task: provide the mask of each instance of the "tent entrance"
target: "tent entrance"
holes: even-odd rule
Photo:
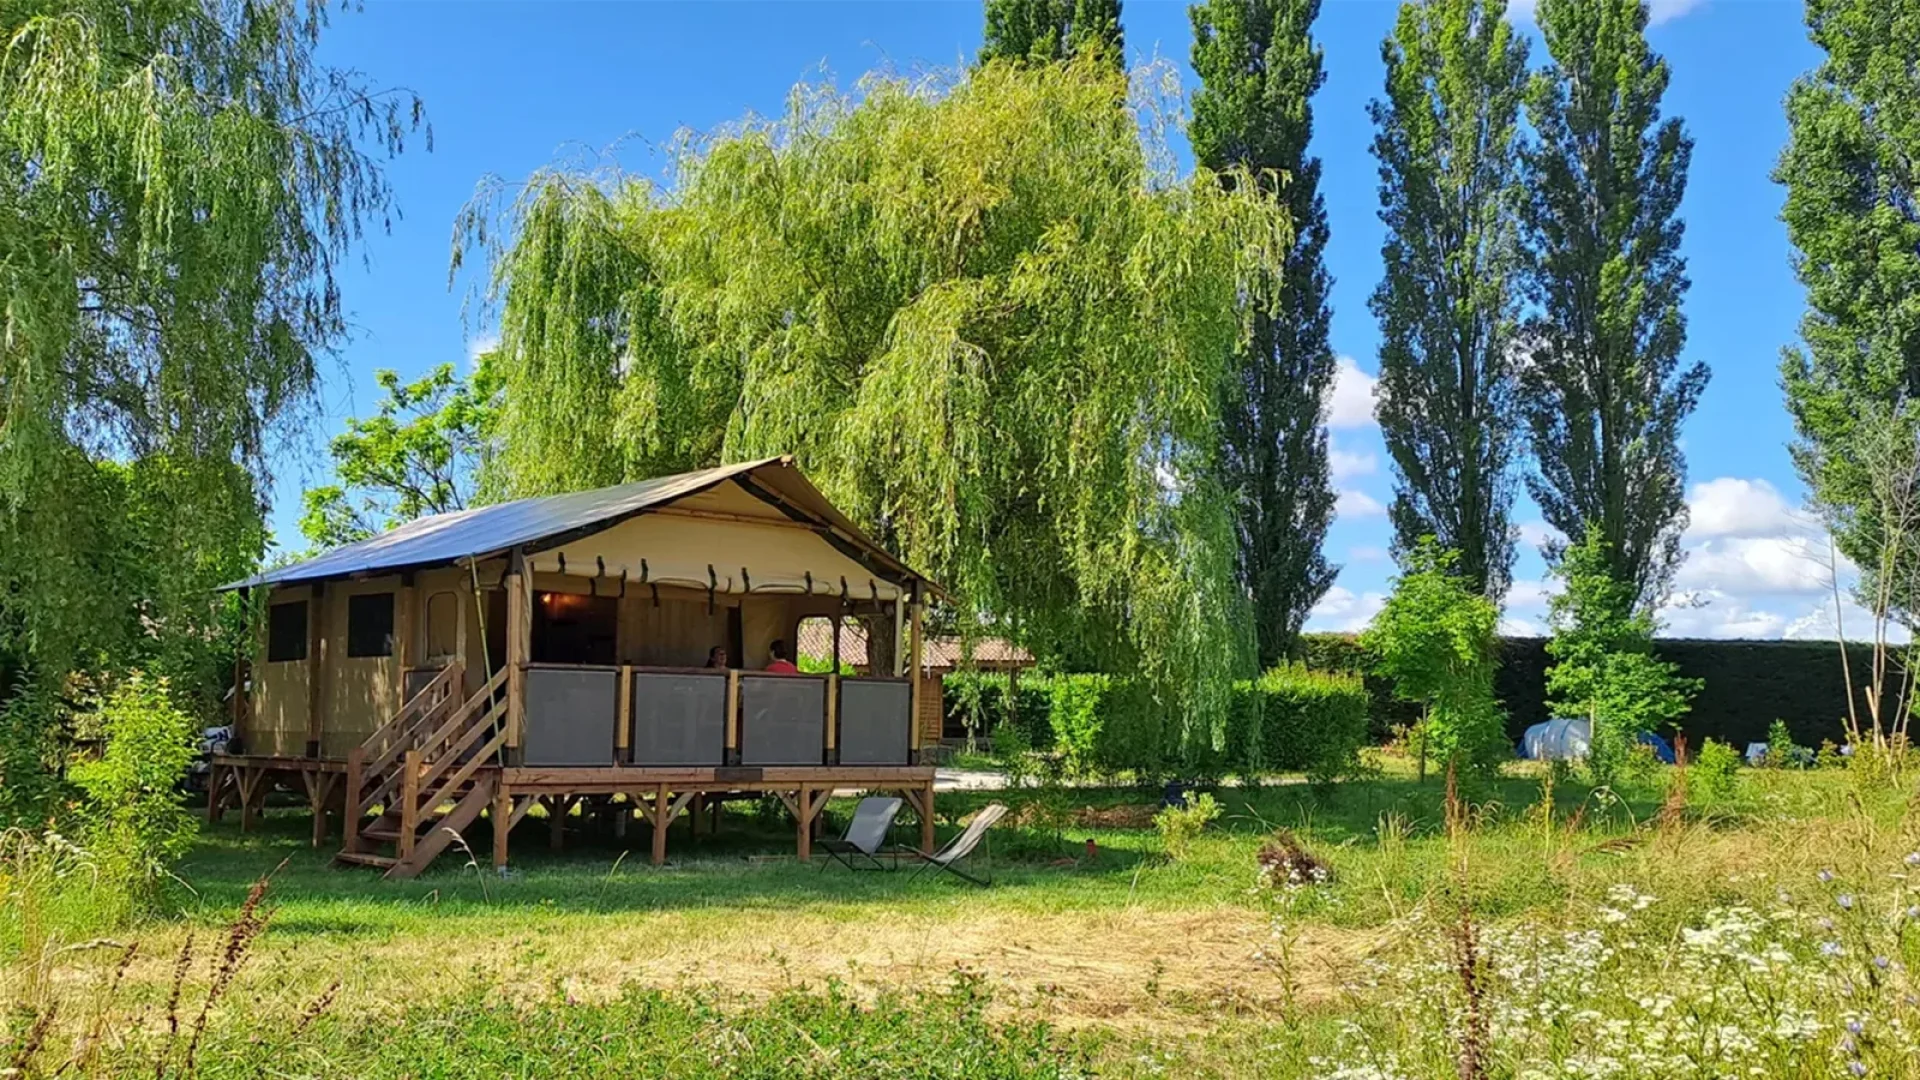
[[[619,600],[612,596],[595,596],[558,592],[535,592],[529,658],[536,664],[607,665],[617,664]]]

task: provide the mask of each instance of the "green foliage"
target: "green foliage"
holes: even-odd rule
[[[1688,767],[1690,791],[1709,801],[1722,802],[1731,799],[1737,790],[1742,761],[1739,751],[1730,744],[1713,739],[1707,739],[1702,742],[1697,755]]]
[[[311,405],[317,359],[345,329],[334,272],[366,224],[388,214],[390,194],[372,150],[396,152],[422,115],[411,97],[371,92],[358,74],[329,68],[315,59],[325,8],[298,0],[243,4],[165,0],[18,0],[0,5],[0,368],[0,657],[56,687],[72,668],[126,666],[129,654],[153,649],[148,631],[185,642],[213,624],[206,588],[260,555],[267,450],[275,432]],[[7,785],[33,756],[9,753]]]
[[[380,370],[375,377],[384,394],[372,419],[349,418],[346,432],[333,438],[330,449],[339,483],[306,490],[300,531],[319,549],[367,538],[420,516],[463,510],[473,498],[473,486],[490,452],[499,405],[499,380],[489,356],[483,356],[477,369],[465,379],[456,375],[452,364],[442,364],[412,383],[402,383],[396,371]]]
[[[101,706],[100,719],[106,746],[98,759],[74,765],[70,780],[89,800],[83,811],[84,844],[100,863],[102,888],[123,888],[134,908],[150,903],[171,866],[191,845],[196,834],[195,822],[182,803],[180,785],[197,751],[197,724],[170,699],[168,683],[135,673],[115,687]]]
[[[1254,172],[1256,184],[1282,201],[1296,229],[1272,304],[1256,305],[1250,338],[1237,356],[1236,390],[1225,404],[1221,483],[1235,501],[1241,576],[1251,594],[1260,665],[1265,668],[1292,654],[1302,623],[1336,576],[1321,550],[1335,502],[1328,471],[1328,435],[1320,420],[1337,365],[1329,341],[1328,275],[1323,258],[1330,231],[1319,187],[1321,162],[1307,153],[1313,129],[1311,99],[1323,83],[1322,52],[1311,36],[1320,0],[1205,0],[1190,9],[1194,33],[1193,64],[1202,84],[1194,94],[1189,134],[1197,163],[1218,173],[1237,166]]]
[[[1872,457],[1857,452],[1868,427],[1893,423],[1902,429],[1894,441],[1912,447],[1920,415],[1905,407],[1920,369],[1920,218],[1913,210],[1920,197],[1920,116],[1910,70],[1920,51],[1920,14],[1909,5],[1868,0],[1810,0],[1805,7],[1810,39],[1824,53],[1820,65],[1793,84],[1785,104],[1790,137],[1773,177],[1787,189],[1782,217],[1795,250],[1794,267],[1807,293],[1808,309],[1799,326],[1806,345],[1785,351],[1780,371],[1799,439],[1793,447],[1794,461],[1844,554],[1861,567],[1868,590],[1880,575],[1911,583],[1920,554],[1910,543],[1890,575],[1880,572],[1886,544]]]
[[[1612,575],[1617,571],[1600,530],[1595,528],[1561,551],[1553,569],[1563,588],[1549,600],[1549,621],[1555,633],[1545,649],[1553,662],[1545,677],[1550,705],[1557,715],[1588,716],[1592,727],[1589,766],[1599,783],[1611,783],[1642,733],[1674,729],[1685,714],[1700,683],[1679,677],[1675,665],[1657,659],[1653,653],[1654,622],[1650,612],[1638,604],[1637,585]]]
[[[1429,535],[1458,554],[1458,571],[1475,589],[1497,599],[1505,593],[1512,565],[1511,505],[1518,272],[1521,262],[1515,218],[1520,107],[1526,80],[1526,41],[1504,16],[1505,0],[1439,0],[1402,4],[1395,27],[1381,47],[1386,67],[1385,99],[1370,103],[1379,169],[1385,276],[1369,300],[1382,332],[1376,410],[1397,480],[1391,514],[1397,549],[1403,556]]]
[[[1239,690],[1233,734],[1229,741],[1230,767],[1256,772],[1279,771],[1304,773],[1317,784],[1356,775],[1360,749],[1367,743],[1370,700],[1363,678],[1354,673],[1313,670],[1301,664],[1282,664],[1271,669]]]
[[[670,194],[630,176],[542,172],[516,195],[485,186],[459,223],[460,252],[487,255],[500,324],[501,446],[489,470],[504,496],[553,492],[790,451],[840,508],[956,593],[956,619],[1018,626],[1022,642],[1061,665],[1141,675],[1191,753],[1218,743],[1233,682],[1255,671],[1230,502],[1215,480],[1222,404],[1246,327],[1243,299],[1270,295],[1291,240],[1283,209],[1248,186],[1172,177],[1164,134],[1175,103],[1156,95],[1127,108],[1127,81],[1105,64],[1088,59],[1029,67],[995,63],[932,83],[870,77],[855,96],[801,86],[785,117],[679,145]]]
[[[1191,851],[1193,843],[1210,824],[1221,816],[1223,811],[1211,793],[1187,793],[1182,802],[1164,807],[1154,815],[1153,821],[1162,843],[1163,850],[1170,860],[1177,862],[1185,860]]]
[[[1526,199],[1522,215],[1529,249],[1528,292],[1541,310],[1525,327],[1530,350],[1520,392],[1539,467],[1528,486],[1548,523],[1576,542],[1596,529],[1605,542],[1610,576],[1628,585],[1638,603],[1653,604],[1663,594],[1679,556],[1679,537],[1685,526],[1685,464],[1678,433],[1709,380],[1705,363],[1678,367],[1686,330],[1681,305],[1686,286],[1680,213],[1692,145],[1677,118],[1661,119],[1660,105],[1670,77],[1666,62],[1651,51],[1644,36],[1649,12],[1642,0],[1541,0],[1534,14],[1552,62],[1532,79],[1527,112],[1538,141],[1525,156]]]
[[[1427,712],[1423,724],[1427,744],[1438,759],[1481,774],[1490,771],[1511,752],[1504,734],[1504,716],[1493,693],[1499,611],[1470,581],[1458,574],[1459,556],[1440,549],[1430,536],[1406,554],[1404,571],[1396,578],[1387,601],[1364,635],[1363,645],[1376,656],[1376,671],[1391,681],[1401,698],[1421,703]]]
[[[1124,66],[1124,41],[1120,20],[1122,0],[986,0],[984,39],[978,62],[984,64],[997,59],[1019,64],[1044,64],[1090,55],[1120,71]]]
[[[1766,752],[1762,763],[1767,767],[1777,768],[1801,767],[1808,763],[1812,756],[1811,752],[1795,743],[1790,729],[1784,720],[1776,719],[1769,725],[1766,742]]]

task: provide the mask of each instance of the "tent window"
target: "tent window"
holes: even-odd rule
[[[568,593],[540,592],[535,594],[530,654],[534,663],[612,665],[617,662],[618,598],[610,596],[600,597]]]
[[[351,658],[362,657],[387,657],[393,654],[394,604],[393,592],[353,595],[348,600],[347,656]]]
[[[304,600],[271,605],[269,609],[267,661],[272,662],[298,661],[307,659],[308,641],[308,603]]]
[[[434,594],[428,598],[425,615],[426,627],[426,656],[437,658],[454,656],[458,650],[458,633],[459,603],[457,594],[451,591],[443,591]]]

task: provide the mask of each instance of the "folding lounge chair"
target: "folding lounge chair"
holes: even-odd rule
[[[841,840],[821,840],[818,845],[834,860],[842,863],[852,870],[893,868],[881,863],[879,856],[886,845],[896,817],[902,806],[902,799],[895,797],[868,797],[860,800]],[[823,861],[820,869],[825,870],[827,863]],[[897,854],[893,863],[897,867]]]
[[[981,810],[961,833],[943,847],[931,854],[910,849],[910,853],[924,860],[914,878],[930,869],[944,870],[975,884],[984,886],[991,884],[989,829],[1008,812],[1004,805],[995,802]],[[957,865],[960,861],[968,858],[982,841],[986,841],[987,878],[978,877]]]

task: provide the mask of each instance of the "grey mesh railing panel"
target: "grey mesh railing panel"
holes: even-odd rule
[[[789,675],[742,675],[740,682],[741,710],[741,764],[752,766],[777,765],[819,765],[823,763],[824,741],[825,678]]]
[[[725,674],[707,675],[684,673],[635,672],[632,703],[633,727],[631,742],[632,764],[643,766],[665,766],[682,765],[715,766],[724,764],[727,681]]]
[[[839,760],[842,765],[907,765],[910,757],[911,688],[905,681],[845,679],[840,682],[839,727]]]
[[[549,765],[606,765],[614,761],[614,729],[617,710],[618,672],[607,670],[545,668],[531,667],[525,672],[525,725],[522,737],[524,763],[530,766]]]

